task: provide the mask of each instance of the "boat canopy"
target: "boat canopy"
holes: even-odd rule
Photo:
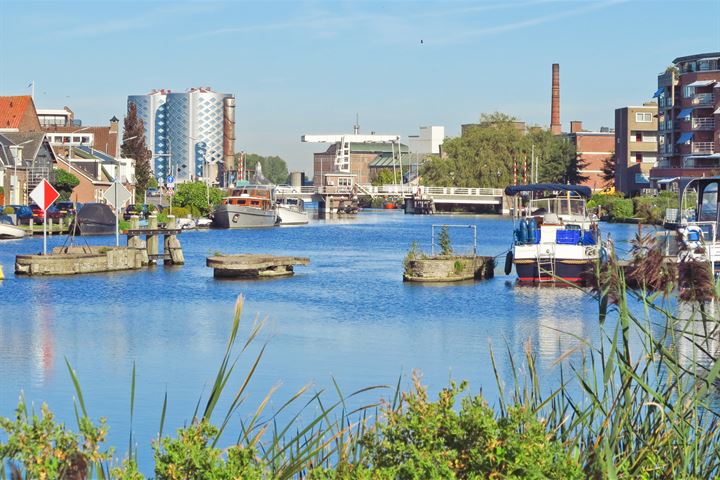
[[[511,196],[524,192],[558,191],[564,191],[576,193],[581,196],[587,198],[591,197],[592,193],[590,187],[578,185],[571,185],[556,183],[544,183],[540,184],[533,184],[509,186],[505,188],[505,194]]]

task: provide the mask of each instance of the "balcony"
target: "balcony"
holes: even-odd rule
[[[691,147],[691,154],[714,154],[714,142],[692,142]]]
[[[715,98],[713,94],[709,93],[702,93],[700,94],[695,94],[692,98],[691,102],[693,106],[708,106],[712,107],[714,104]]]
[[[713,117],[704,117],[700,118],[692,118],[691,128],[694,130],[714,130],[715,126],[715,121]]]
[[[683,161],[683,168],[713,168],[717,169],[720,165],[719,159],[715,158],[685,158]]]

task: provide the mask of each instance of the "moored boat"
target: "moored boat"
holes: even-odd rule
[[[116,225],[116,218],[112,208],[107,205],[98,203],[87,203],[79,210],[75,218],[75,232],[81,235],[110,235],[115,233]]]
[[[294,197],[285,197],[283,198],[279,198],[276,204],[277,216],[278,225],[298,225],[307,224],[309,220],[308,214],[304,207],[304,202],[302,199]]]
[[[515,197],[513,246],[506,265],[506,274],[513,263],[520,283],[566,282],[584,284],[592,273],[599,254],[599,231],[597,221],[586,214],[586,202],[593,192],[586,186],[555,184],[532,184],[507,187],[505,191],[506,195]],[[526,195],[526,201],[521,203],[519,195]]]
[[[26,235],[24,230],[18,227],[13,224],[12,219],[9,215],[0,214],[0,239],[21,239]]]
[[[277,218],[277,213],[274,203],[273,187],[269,185],[246,185],[232,190],[229,196],[223,199],[221,204],[216,208],[213,214],[213,226],[220,228],[237,228],[270,227],[275,225]]]

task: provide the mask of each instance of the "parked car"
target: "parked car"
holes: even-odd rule
[[[57,220],[65,216],[63,212],[58,209],[54,204],[48,207],[47,211],[43,211],[38,205],[32,204],[30,207],[34,221],[38,223],[43,223],[46,218],[54,220]]]
[[[149,207],[146,203],[141,205],[129,205],[125,210],[123,217],[125,220],[129,220],[132,215],[136,215],[142,218],[146,218],[149,214]]]
[[[55,205],[59,211],[66,215],[72,215],[72,216],[76,215],[78,209],[81,208],[81,204],[76,204],[70,201],[63,201],[55,203]]]
[[[150,197],[154,197],[162,195],[161,194],[160,190],[156,188],[148,188],[146,191],[146,195]]]
[[[25,224],[25,225],[29,224],[31,219],[33,219],[33,213],[30,207],[26,205],[8,205],[4,208],[13,210],[10,213],[15,215],[17,220],[17,225]]]

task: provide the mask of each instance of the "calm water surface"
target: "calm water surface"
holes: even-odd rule
[[[491,345],[497,352],[501,372],[510,375],[505,346],[519,356],[527,340],[535,348],[545,376],[558,376],[554,361],[577,342],[574,335],[594,340],[599,336],[596,304],[579,290],[519,287],[502,272],[503,256],[492,280],[451,286],[410,285],[402,282],[402,260],[411,242],[416,239],[424,250],[430,251],[430,227],[432,223],[477,224],[479,255],[499,255],[510,247],[512,220],[493,216],[411,216],[396,212],[366,211],[354,218],[311,222],[309,226],[243,231],[217,230],[182,233],[181,238],[187,264],[181,267],[156,267],[140,271],[56,278],[15,278],[12,272],[15,254],[41,251],[43,238],[0,242],[0,262],[7,278],[0,282],[0,416],[11,416],[21,392],[33,403],[47,402],[60,418],[74,425],[72,385],[65,364],[65,357],[77,371],[91,417],[107,416],[111,429],[108,443],[124,456],[128,438],[130,379],[133,362],[137,365],[135,428],[143,470],[151,469],[150,439],[157,434],[163,397],[167,390],[169,403],[166,431],[182,426],[191,416],[198,398],[211,384],[226,343],[237,295],[245,295],[244,333],[257,318],[268,320],[261,341],[269,342],[266,354],[250,388],[250,395],[241,414],[251,412],[272,386],[281,385],[272,406],[279,407],[294,391],[311,382],[315,390],[329,388],[333,399],[332,377],[346,393],[368,385],[390,384],[418,369],[432,392],[444,387],[450,378],[470,380],[473,391],[482,389],[491,400],[497,393],[489,358]],[[311,265],[297,268],[293,278],[257,281],[214,280],[204,258],[216,252],[290,254],[310,257]],[[637,227],[627,225],[603,225],[603,233],[610,231],[621,249]],[[470,229],[451,232],[457,251],[471,246]],[[232,386],[238,386],[257,349],[248,352]],[[93,244],[114,244],[113,236],[88,239]],[[50,237],[49,247],[63,244],[65,237]],[[382,393],[367,394],[363,400],[376,400]]]

